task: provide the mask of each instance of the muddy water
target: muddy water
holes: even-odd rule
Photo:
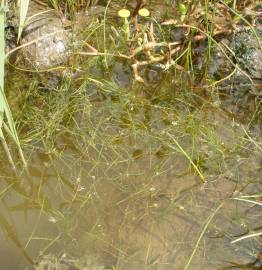
[[[166,79],[162,82],[158,82],[158,98],[152,98],[152,93],[142,95],[128,94],[124,96],[114,94],[110,97],[91,102],[88,97],[82,100],[82,109],[74,114],[74,120],[58,128],[56,139],[51,142],[29,142],[25,147],[29,162],[29,176],[21,172],[16,176],[5,162],[3,152],[0,159],[1,195],[1,213],[0,217],[1,235],[1,269],[33,269],[32,263],[36,263],[39,269],[173,269],[202,269],[244,269],[236,266],[260,267],[261,238],[257,237],[232,243],[236,238],[261,231],[261,206],[232,199],[246,195],[261,194],[261,164],[262,160],[260,139],[259,123],[246,123],[239,121],[229,112],[213,106],[211,102],[202,102],[200,97],[191,100],[173,93],[174,84]],[[189,155],[206,179],[204,183],[184,153]],[[248,133],[255,141],[250,140],[244,131],[249,129]],[[176,141],[182,147],[183,151],[178,147]],[[188,263],[193,253],[192,262]]]
[[[32,91],[26,100],[26,110],[19,108],[17,115],[23,119],[20,130],[23,146],[29,165],[29,176],[22,169],[18,158],[16,175],[6,162],[4,152],[0,156],[0,232],[0,269],[37,269],[88,270],[117,269],[121,270],[154,269],[160,270],[201,269],[262,269],[261,255],[262,245],[261,236],[247,238],[235,243],[233,241],[253,233],[261,233],[261,205],[239,200],[251,195],[261,204],[262,179],[261,124],[261,104],[251,97],[206,94],[202,89],[191,89],[189,74],[184,75],[160,73],[154,66],[144,70],[146,85],[132,85],[130,68],[122,63],[113,63],[110,67],[112,73],[106,79],[100,70],[88,70],[88,77],[103,79],[98,85],[88,81],[79,96],[73,84],[69,91],[62,88],[53,92]],[[60,117],[68,106],[72,112]],[[54,111],[51,106],[51,102],[59,104]],[[17,93],[19,86],[9,97]]]

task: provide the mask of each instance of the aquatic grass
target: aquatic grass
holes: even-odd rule
[[[223,207],[224,203],[222,201],[222,203],[218,205],[215,209],[209,216],[203,225],[203,228],[200,233],[196,243],[192,252],[184,268],[182,269],[187,270],[188,270],[194,257],[196,252],[203,237],[211,223],[214,218],[222,207]]]
[[[51,190],[56,194],[55,199],[62,198],[61,206],[63,210],[59,209],[65,217],[54,225],[67,233],[70,237],[75,238],[74,226],[75,222],[80,223],[81,241],[89,241],[91,248],[93,243],[106,252],[113,249],[114,256],[124,260],[135,260],[128,252],[128,246],[124,244],[120,246],[115,242],[107,239],[115,239],[113,234],[105,229],[103,221],[108,219],[113,222],[123,219],[121,230],[125,231],[125,225],[132,226],[136,219],[146,220],[155,219],[160,215],[164,218],[169,213],[179,209],[180,205],[172,196],[168,211],[162,210],[156,215],[151,201],[167,194],[171,191],[160,188],[168,174],[171,162],[177,160],[180,150],[177,146],[167,135],[168,130],[177,135],[176,140],[207,180],[209,176],[201,170],[191,155],[198,155],[198,145],[192,154],[191,150],[192,144],[190,138],[184,140],[183,136],[195,137],[194,144],[198,144],[199,137],[204,137],[205,143],[210,141],[211,148],[219,135],[210,122],[203,121],[200,125],[198,119],[207,108],[194,103],[193,93],[185,90],[177,90],[176,95],[168,98],[157,100],[156,95],[162,96],[160,88],[152,99],[138,96],[126,89],[122,89],[113,81],[107,78],[100,79],[96,76],[89,74],[89,78],[82,87],[77,88],[66,82],[52,92],[36,92],[31,97],[30,101],[26,100],[25,113],[21,114],[20,122],[27,126],[28,133],[23,134],[23,140],[30,142],[29,147],[35,148],[35,152],[43,152],[51,158],[46,168],[41,169],[43,185],[50,181]],[[194,252],[189,263],[189,269],[204,236],[209,228],[216,228],[212,223],[216,214],[212,213],[203,225],[193,248]],[[168,142],[175,150],[167,156],[157,159],[154,155],[161,145]],[[88,89],[97,85],[97,95],[103,94],[103,98],[90,101]],[[143,148],[143,155],[149,163],[145,163],[143,158],[135,160],[132,156],[133,150]],[[198,225],[202,222],[185,208],[183,214],[191,221]],[[176,181],[177,190],[184,181],[183,177],[177,178],[172,176],[172,181]],[[157,183],[156,179],[161,180],[161,184],[153,193],[149,190]],[[124,120],[122,114],[128,118],[128,125],[122,125]],[[132,213],[133,220],[128,223],[129,213]],[[144,122],[145,113],[149,114],[149,118]],[[62,121],[67,114],[69,117],[68,121]],[[123,142],[113,142],[120,138]],[[211,129],[210,135],[205,129]],[[183,158],[186,165],[189,160]],[[181,208],[185,202],[181,200]],[[47,134],[50,126],[52,131]],[[145,106],[149,112],[144,112]],[[54,222],[58,219],[54,215]],[[219,158],[225,159],[222,154]],[[109,193],[113,189],[115,193]],[[59,237],[58,242],[63,241]],[[199,114],[194,112],[199,110]]]
[[[262,232],[257,232],[259,233],[253,233],[240,237],[239,238],[232,241],[231,244],[235,244],[236,243],[244,240],[253,238],[257,237],[262,236]]]
[[[187,202],[194,201],[193,194],[202,184],[194,179],[196,175],[202,176],[206,182],[200,197],[208,197],[209,185],[209,177],[215,174],[221,180],[225,172],[217,172],[211,164],[208,172],[198,164],[195,157],[205,151],[209,154],[208,159],[217,158],[219,163],[226,163],[230,153],[220,143],[221,133],[214,127],[213,118],[208,122],[202,116],[210,107],[214,110],[212,103],[197,97],[193,90],[185,86],[183,80],[180,85],[171,83],[180,75],[172,73],[171,80],[165,79],[168,84],[158,85],[153,94],[151,85],[143,86],[134,86],[124,89],[116,83],[110,69],[105,77],[103,72],[93,75],[91,71],[95,61],[91,61],[86,64],[83,74],[75,86],[73,81],[65,82],[50,91],[32,86],[23,102],[22,110],[16,118],[21,129],[21,140],[26,144],[24,148],[32,153],[32,170],[36,179],[35,183],[40,182],[39,188],[32,188],[31,193],[26,193],[24,197],[29,197],[41,189],[44,197],[38,195],[37,211],[46,211],[51,226],[54,222],[58,237],[40,237],[30,234],[28,240],[47,241],[52,240],[40,252],[45,255],[51,245],[61,243],[69,245],[63,250],[71,249],[72,239],[80,239],[77,254],[81,253],[81,244],[85,243],[84,252],[88,253],[93,247],[112,255],[117,263],[122,260],[131,263],[144,248],[139,246],[139,251],[130,254],[131,245],[126,238],[119,243],[119,238],[125,236],[125,229],[131,230],[138,224],[153,224],[161,215],[160,226],[166,217],[172,217],[171,222],[176,221],[169,213],[177,213],[188,219],[193,229],[202,224],[191,254],[187,262],[188,268],[192,267],[193,260],[208,229],[218,229],[212,224],[218,210],[211,213],[204,223],[200,220],[204,217],[196,215],[187,208]],[[155,214],[153,203],[166,197],[171,201],[168,210],[161,209]],[[190,176],[196,183],[194,187],[180,193],[181,188],[189,179],[183,176]],[[148,244],[144,267],[148,267],[146,259],[155,267],[163,261],[151,260]],[[231,139],[232,149],[240,145],[244,146],[247,142]],[[172,164],[176,163],[178,159],[184,164],[185,172],[178,167],[171,169]],[[176,184],[173,192],[170,187],[164,188],[166,179]],[[46,207],[42,201],[47,197],[55,203]],[[168,150],[162,156],[155,154],[161,147]],[[142,151],[142,156],[136,159],[133,154],[137,149]],[[221,234],[232,240],[232,236],[221,230]],[[24,210],[31,207],[25,204],[19,207]],[[61,219],[55,215],[55,210],[61,213]],[[115,225],[106,230],[107,225],[111,223]],[[226,123],[231,127],[231,120]],[[135,89],[144,90],[137,93]],[[248,132],[252,139],[254,134]],[[218,113],[216,108],[212,113]],[[166,134],[170,132],[171,138]],[[97,57],[98,61],[103,57]],[[191,167],[189,172],[188,163]]]
[[[257,199],[261,200],[262,196],[261,194],[257,194],[253,195],[245,195],[238,197],[234,197],[231,199],[238,201],[250,204],[253,206],[256,206],[260,207],[262,206],[262,202],[254,199],[259,198]],[[231,241],[231,244],[234,244],[244,240],[252,239],[258,237],[259,237],[262,235],[262,231],[259,232],[249,233],[240,237],[239,237],[236,239]]]
[[[193,167],[196,172],[199,176],[202,181],[205,182],[205,177],[198,166],[195,163],[185,150],[183,148],[173,135],[172,135],[168,133],[167,134],[174,143],[178,148],[181,152],[188,160]],[[176,149],[170,144],[168,144],[169,147],[173,149]]]
[[[241,201],[256,205],[261,206],[262,206],[262,203],[258,201],[248,199],[251,198],[249,197],[254,198],[254,196],[240,196],[242,197],[233,198],[234,200]],[[258,197],[262,197],[261,195]]]
[[[244,126],[242,126],[242,128],[246,136],[251,143],[254,144],[257,149],[262,153],[262,143],[260,142],[256,142],[248,133]]]

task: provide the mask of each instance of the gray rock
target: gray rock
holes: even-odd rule
[[[259,96],[262,95],[262,52],[261,48],[262,40],[262,29],[260,28],[255,29],[256,34],[250,29],[243,29],[236,32],[233,36],[225,38],[213,46],[210,59],[207,66],[204,61],[207,50],[207,46],[202,44],[195,50],[196,56],[196,68],[201,71],[206,67],[208,77],[215,81],[222,81],[216,85],[221,89],[233,92],[249,92]],[[225,48],[228,47],[230,51]],[[237,64],[237,70],[235,68]],[[232,75],[227,78],[230,74]]]
[[[21,49],[22,53],[24,62],[38,70],[48,69],[57,66],[64,64],[67,60],[70,54],[70,33],[66,30],[64,28],[61,18],[55,10],[48,9],[44,9],[40,6],[32,1],[30,4],[28,15],[29,21],[26,27],[24,28],[21,43],[24,47]]]
[[[93,7],[95,6],[89,7],[88,13],[83,12],[76,15],[76,22],[72,22],[63,17],[64,16],[53,9],[51,9],[47,6],[44,6],[32,0],[29,5],[29,9],[27,15],[27,24],[23,31],[21,42],[22,47],[20,55],[23,61],[26,66],[35,68],[37,70],[42,70],[51,69],[57,66],[64,65],[67,63],[72,51],[72,46],[75,45],[72,41],[76,39],[76,35],[72,35],[71,26],[75,23],[75,30],[79,31],[85,29],[89,19],[97,12],[100,12],[100,9]],[[99,0],[88,0],[89,5],[95,5]]]
[[[249,74],[251,78],[256,79],[262,79],[262,29],[256,29],[255,33],[250,29],[244,30],[236,33],[234,36],[230,45],[230,48],[234,51],[236,60],[240,67],[244,70]]]

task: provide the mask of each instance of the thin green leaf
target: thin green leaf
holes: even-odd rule
[[[15,125],[10,108],[4,92],[0,87],[0,100],[2,104],[4,112],[6,116],[9,128],[10,128],[10,134],[17,145],[19,145],[19,141],[15,126]]]
[[[18,33],[18,40],[20,39],[25,23],[27,13],[29,5],[29,0],[21,0],[20,5],[21,5],[20,8],[19,26]]]
[[[5,21],[6,5],[5,7],[3,0],[0,6],[0,138],[2,141],[5,150],[9,160],[13,168],[15,168],[15,166],[8,147],[6,143],[5,138],[3,132],[3,128],[8,129],[11,136],[19,148],[19,152],[23,161],[26,167],[26,164],[21,148],[16,130],[15,125],[10,108],[5,95],[4,90],[5,61]],[[22,11],[20,13],[20,18],[25,19],[26,14],[28,6],[28,2],[26,8],[25,5],[24,0],[22,0],[21,7]],[[6,116],[8,127],[4,121]],[[30,0],[25,0],[28,1]]]

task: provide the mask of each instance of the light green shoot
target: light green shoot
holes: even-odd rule
[[[21,37],[21,36],[23,29],[25,25],[26,17],[29,5],[29,0],[20,0],[20,7],[19,22],[18,37],[18,41]]]
[[[184,4],[180,3],[179,4],[179,8],[180,18],[181,22],[184,22],[185,18],[186,18],[187,8]]]

